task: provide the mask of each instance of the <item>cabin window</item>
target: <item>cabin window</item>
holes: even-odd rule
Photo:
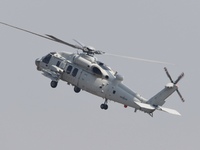
[[[67,67],[66,73],[69,74],[71,73],[73,67],[70,65]]]
[[[92,71],[97,75],[102,76],[102,73],[100,69],[96,67],[93,67]]]
[[[75,68],[72,73],[73,78],[74,77],[77,75],[78,71],[78,70],[79,69]]]
[[[56,65],[58,67],[59,67],[61,62],[59,60]]]

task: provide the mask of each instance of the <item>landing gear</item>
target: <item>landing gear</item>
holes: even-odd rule
[[[104,103],[100,105],[100,108],[106,110],[108,109],[107,100],[107,98]]]
[[[75,86],[74,88],[74,92],[78,93],[82,90],[80,88]]]
[[[101,103],[100,108],[106,110],[108,109],[108,105],[106,104],[102,104]]]
[[[57,81],[51,81],[50,85],[51,85],[52,88],[56,88],[58,83]]]

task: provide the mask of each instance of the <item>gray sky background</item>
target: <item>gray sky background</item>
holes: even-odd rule
[[[199,81],[200,73],[199,66],[200,30],[200,0],[127,0],[119,2],[109,0],[94,1],[90,0],[81,1],[71,0],[0,0],[0,21],[14,25],[42,34],[51,34],[69,42],[75,39],[109,53],[131,56],[170,62],[177,65],[167,65],[169,71],[174,79],[184,70],[185,76],[179,83],[180,91],[187,102],[182,103],[176,93],[169,98],[165,106],[179,111],[183,115],[180,117],[157,111],[152,119],[149,115],[140,112],[134,113],[134,109],[130,108],[124,109],[122,105],[110,101],[108,111],[102,111],[99,106],[103,103],[103,99],[84,92],[77,94],[73,93],[73,88],[62,81],[55,90],[49,86],[50,80],[44,77],[36,69],[34,62],[36,58],[41,57],[51,51],[65,51],[76,52],[72,48],[37,37],[5,26],[0,25],[1,76],[0,125],[0,150],[7,150],[60,150],[73,149],[118,150],[125,149],[156,150],[199,149],[200,128],[199,111],[200,102],[199,95]],[[169,81],[163,69],[164,65],[154,64],[107,56],[98,56],[99,60],[103,61],[124,76],[124,83],[132,89],[146,98],[150,98],[164,87]]]

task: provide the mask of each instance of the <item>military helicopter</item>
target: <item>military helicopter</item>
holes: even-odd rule
[[[178,89],[177,83],[181,80],[185,73],[183,73],[176,79],[178,80],[173,81],[166,67],[164,69],[171,82],[167,84],[163,89],[154,96],[148,99],[146,99],[123,84],[123,77],[102,62],[97,60],[96,55],[101,55],[106,53],[89,46],[86,46],[77,40],[73,40],[78,44],[72,44],[64,41],[54,36],[50,35],[42,35],[14,26],[1,22],[1,24],[44,38],[52,41],[57,42],[82,51],[82,53],[58,52],[51,52],[44,56],[35,60],[35,64],[38,71],[41,71],[43,75],[51,80],[50,85],[52,88],[56,88],[60,80],[64,81],[73,86],[74,88],[74,92],[78,93],[82,90],[103,98],[105,101],[100,106],[101,109],[106,110],[108,109],[108,99],[118,103],[123,104],[125,108],[130,107],[134,108],[135,112],[139,110],[152,116],[154,111],[157,110],[163,111],[172,114],[177,115],[181,115],[177,110],[171,109],[163,107],[163,104],[167,101],[165,101],[170,95],[176,91],[184,103],[184,99]],[[142,59],[142,60],[147,61],[159,63],[166,63],[162,62]]]

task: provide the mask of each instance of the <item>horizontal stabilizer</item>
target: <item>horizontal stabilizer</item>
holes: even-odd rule
[[[139,109],[147,113],[151,113],[155,110],[158,110],[169,113],[170,114],[177,115],[181,116],[181,114],[177,111],[173,109],[163,107],[159,106],[152,106],[152,105],[139,102],[134,102],[141,108]]]
[[[139,102],[135,102],[141,109],[144,108],[142,109],[155,110],[155,106],[154,108],[152,105]]]
[[[149,113],[150,114],[154,111],[155,111],[156,108],[153,106],[149,104],[139,102],[135,102],[138,106],[139,108],[138,109],[145,112],[145,113]],[[136,110],[137,110],[137,109],[136,108]]]
[[[162,106],[159,106],[155,109],[160,110],[174,115],[178,115],[181,116],[181,114],[177,111],[173,109],[161,107]]]

